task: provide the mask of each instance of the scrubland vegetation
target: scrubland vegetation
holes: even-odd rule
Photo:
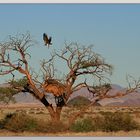
[[[84,136],[118,136],[127,136],[128,134],[131,136],[140,136],[140,108],[138,107],[92,107],[90,108],[72,124],[68,127],[66,119],[71,112],[77,111],[77,108],[69,107],[65,107],[63,111],[62,110],[62,115],[61,122],[57,123],[52,123],[50,120],[48,111],[43,107],[39,108],[37,107],[35,108],[25,108],[19,109],[13,108],[1,109],[0,131],[0,135],[17,135],[28,136],[32,135],[37,136],[43,135],[42,136],[50,135],[55,136],[55,135],[66,136],[77,136],[75,135]],[[80,109],[79,107],[78,110]]]

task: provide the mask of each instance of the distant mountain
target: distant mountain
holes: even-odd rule
[[[78,96],[86,97],[87,99],[92,100],[93,98],[93,94],[88,91],[87,88],[81,88],[81,89],[75,92],[70,96],[69,100],[70,100]]]
[[[140,106],[140,93],[134,92],[132,93],[127,95],[123,97],[116,99],[116,103],[114,100],[114,102],[110,102],[107,104],[105,105],[110,106]],[[103,100],[102,102],[104,102]]]
[[[116,97],[116,98],[103,99],[97,103],[100,104],[102,106],[140,106],[140,90],[139,92],[135,92],[127,95],[120,98]],[[14,96],[17,103],[39,103],[41,104],[38,100],[29,93],[21,93],[23,92],[19,93],[15,95]],[[81,89],[75,92],[71,95],[69,100],[68,101],[68,102],[73,99],[80,96],[81,97],[83,97],[89,100],[90,102],[93,98],[93,94],[89,92],[86,88],[81,88]],[[125,91],[125,88],[122,87],[118,85],[113,84],[111,85],[112,89],[108,92],[108,94],[113,95],[114,95],[119,91]],[[46,95],[47,100],[52,104],[55,105],[55,100],[53,95],[48,93]],[[9,85],[5,83],[4,84],[0,84],[0,87],[8,87]]]
[[[28,93],[25,93],[21,92],[15,95],[14,96],[16,102],[19,103],[32,103],[30,102],[35,103],[40,103],[40,101],[35,98],[32,94]]]

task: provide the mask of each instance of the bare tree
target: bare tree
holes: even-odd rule
[[[112,98],[120,95],[119,93],[115,96],[108,95],[108,91],[111,89],[109,85],[102,85],[109,80],[106,74],[112,74],[112,66],[105,62],[103,58],[99,54],[95,53],[92,45],[86,47],[80,45],[76,43],[65,44],[64,48],[59,52],[55,51],[49,60],[43,60],[41,63],[41,74],[42,78],[40,81],[40,75],[32,70],[31,69],[29,63],[30,58],[31,60],[31,53],[29,53],[29,48],[31,49],[35,42],[31,38],[30,34],[26,34],[22,34],[18,36],[14,37],[10,36],[8,41],[0,44],[0,75],[12,74],[12,79],[10,83],[15,90],[19,92],[29,92],[45,105],[49,112],[51,117],[52,121],[56,122],[60,121],[60,118],[62,109],[66,104],[71,95],[76,91],[82,88],[87,88],[89,92],[93,93],[93,102],[89,106],[83,107],[81,111],[76,114],[72,114],[69,118],[70,118],[69,122],[72,123],[76,117],[83,113],[87,108],[103,98]],[[55,67],[54,62],[57,58],[61,62],[65,62],[65,66],[68,68],[68,72],[65,74],[65,78],[59,79],[57,77],[57,71]],[[25,79],[24,84],[20,85],[14,84],[15,76],[13,73],[16,71],[23,75]],[[56,107],[48,102],[46,97],[46,93],[52,93],[54,96],[56,104]],[[82,77],[82,81],[78,80]],[[90,81],[87,80],[90,76]],[[127,92],[131,92],[128,89]],[[97,82],[100,84],[98,86]]]

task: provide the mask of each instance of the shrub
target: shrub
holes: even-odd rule
[[[122,131],[138,130],[140,127],[132,118],[129,114],[125,113],[121,113],[117,112],[116,113],[106,112],[107,113],[103,113],[105,114],[100,116],[99,115],[93,118],[94,119],[90,118],[86,118],[81,120],[77,120],[73,125],[71,125],[70,129],[71,131],[80,132],[98,131],[108,131],[106,132],[113,131],[117,131],[124,130]]]
[[[103,127],[104,120],[103,116],[101,116],[97,115],[94,119],[93,117],[93,123],[92,121],[93,127],[93,131],[102,131]]]
[[[88,105],[92,102],[90,100],[86,98],[81,96],[78,96],[68,101],[67,104],[68,106],[77,107],[81,107],[87,105]]]
[[[114,113],[108,112],[103,115],[99,115],[94,117],[94,118],[89,117],[75,121],[75,123],[71,125],[69,129],[70,131],[79,132],[99,131],[119,131],[121,130],[128,131],[140,128],[139,126],[132,118],[128,113],[120,113],[118,112]],[[37,121],[30,116],[24,113],[15,113],[11,114],[7,114],[3,120],[1,121],[0,122],[0,128],[2,129],[6,129],[12,131],[18,132],[25,131],[31,131],[44,132],[53,133],[65,131],[67,130],[67,126],[63,123],[61,122],[57,123],[40,120]]]
[[[79,120],[75,122],[75,123],[71,125],[70,130],[76,132],[88,132],[93,130],[93,127],[92,118],[84,118],[86,119]]]
[[[3,120],[0,120],[0,129],[3,129],[4,128],[4,124]]]
[[[35,130],[35,129],[37,126],[37,124],[35,120],[29,116],[25,115],[27,114],[21,113],[18,113],[14,114],[8,117],[8,116],[5,117],[4,122],[4,127],[5,129],[18,132],[19,131],[27,131],[25,130],[31,131]]]
[[[103,131],[119,131],[121,130],[128,131],[136,129],[139,129],[139,126],[137,124],[132,118],[129,114],[125,113],[118,113],[120,112],[113,113],[109,112],[111,113],[104,114],[104,119],[102,127]]]
[[[14,114],[15,113],[8,113],[3,120],[0,121],[0,129],[3,129],[5,125]]]

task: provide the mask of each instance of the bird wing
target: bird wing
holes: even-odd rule
[[[44,33],[43,35],[43,39],[47,44],[48,42],[48,38],[47,34]]]
[[[49,43],[51,43],[52,37],[49,37],[48,41],[49,39]]]

